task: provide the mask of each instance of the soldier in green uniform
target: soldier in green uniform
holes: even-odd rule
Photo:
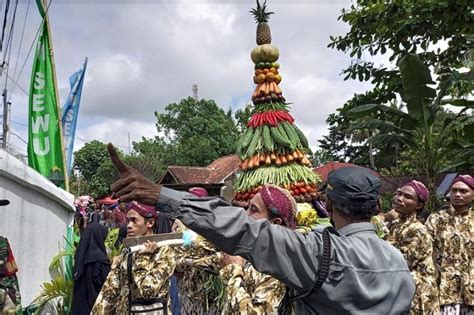
[[[474,199],[474,179],[468,175],[460,175],[454,180],[449,193],[451,205],[448,209],[431,214],[427,220],[426,225],[434,240],[434,253],[435,263],[439,273],[438,283],[439,287],[441,311],[442,315],[474,314],[474,246],[473,242],[474,236],[474,219],[471,206]]]
[[[387,225],[389,232],[386,238],[392,245],[401,251],[407,262],[416,286],[415,295],[413,299],[410,313],[414,315],[417,314],[439,314],[439,300],[436,282],[436,272],[433,260],[433,245],[432,238],[427,229],[418,219],[417,216],[423,209],[429,198],[429,192],[425,185],[418,181],[414,180],[397,189],[392,200],[392,206],[398,216],[387,215],[383,217]],[[398,217],[395,221],[390,221],[393,217]]]
[[[16,274],[18,270],[12,251],[7,238],[0,236],[0,314],[22,314],[21,299],[18,281]],[[0,200],[0,206],[5,206],[9,204],[9,200]]]

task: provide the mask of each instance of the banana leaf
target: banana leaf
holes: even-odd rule
[[[422,63],[418,55],[410,53],[404,56],[400,61],[398,65],[400,69],[404,91],[404,100],[407,105],[407,109],[409,114],[427,124],[433,119],[430,109],[431,99],[436,98],[436,90],[428,86],[430,84],[434,84],[428,67]]]

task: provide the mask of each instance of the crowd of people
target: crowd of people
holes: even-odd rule
[[[122,177],[111,187],[121,202],[105,207],[88,198],[77,199],[75,220],[80,230],[80,239],[76,249],[73,272],[74,290],[71,314],[345,314],[430,314],[457,315],[474,314],[473,236],[474,230],[471,206],[474,199],[474,179],[468,175],[460,175],[453,181],[449,193],[449,204],[434,212],[425,221],[420,215],[430,199],[429,192],[423,183],[413,180],[396,189],[392,201],[392,209],[385,213],[380,211],[380,179],[362,167],[346,167],[331,172],[326,183],[320,190],[321,197],[315,205],[319,216],[329,216],[332,227],[318,226],[310,232],[297,230],[297,205],[288,190],[268,184],[251,199],[247,209],[235,207],[218,197],[210,197],[205,189],[196,187],[187,192],[180,192],[151,183],[135,170],[124,164],[111,150],[111,157]],[[126,237],[148,236],[161,233],[192,231],[194,236],[191,246],[160,246],[155,242],[148,242],[136,253],[123,252],[114,258],[105,246],[108,230],[120,229],[118,244]],[[0,314],[15,314],[19,308],[20,297],[13,255],[6,239],[0,239]],[[374,222],[381,223],[385,233],[378,233]]]

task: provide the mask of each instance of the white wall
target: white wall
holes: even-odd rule
[[[7,237],[12,248],[19,270],[18,274],[23,307],[29,304],[39,294],[42,283],[50,280],[48,267],[52,257],[56,255],[63,244],[63,236],[65,235],[67,226],[72,222],[74,210],[73,205],[73,195],[57,187],[41,175],[4,151],[0,149],[0,199],[7,199],[11,202],[8,206],[0,207],[0,235]]]

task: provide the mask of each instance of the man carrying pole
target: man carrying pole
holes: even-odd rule
[[[408,313],[415,290],[414,283],[404,257],[399,251],[377,236],[370,219],[376,212],[380,180],[367,170],[357,167],[340,168],[329,175],[326,190],[331,218],[338,232],[332,233],[327,229],[305,235],[265,221],[252,219],[240,208],[230,206],[227,202],[218,198],[197,199],[192,195],[165,188],[151,182],[137,171],[121,161],[113,145],[108,145],[112,161],[120,174],[120,179],[110,187],[122,201],[135,200],[154,206],[164,214],[179,219],[190,229],[203,236],[222,250],[233,255],[239,255],[249,261],[260,272],[269,274],[289,286],[294,291],[287,296],[280,310],[281,314],[294,301],[297,314],[400,314]]]

